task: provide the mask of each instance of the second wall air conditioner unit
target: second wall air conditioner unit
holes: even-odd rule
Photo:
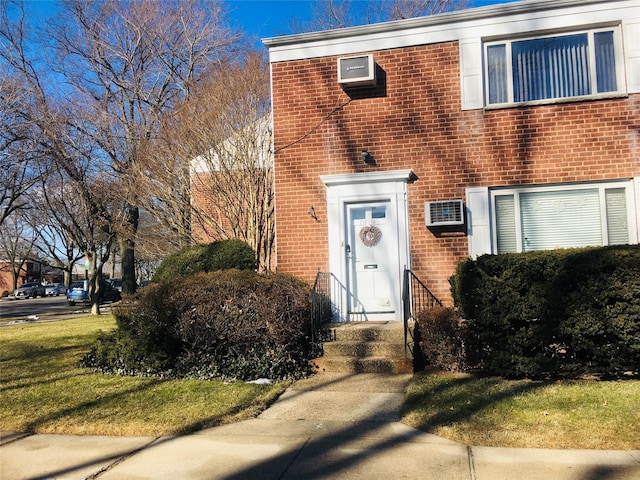
[[[376,85],[376,67],[372,54],[358,56],[338,58],[338,82],[346,87],[353,86],[357,86]]]
[[[462,200],[449,200],[447,201],[434,201],[425,203],[425,218],[426,226],[431,227],[439,226],[464,225],[464,209]]]

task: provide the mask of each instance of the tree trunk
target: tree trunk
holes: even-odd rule
[[[135,243],[134,239],[137,231],[139,219],[139,209],[134,206],[128,206],[126,210],[127,216],[126,220],[128,233],[127,237],[120,237],[119,243],[121,258],[122,286],[122,293],[132,294],[135,293],[136,287],[135,258]]]
[[[90,268],[88,273],[89,289],[89,293],[91,305],[91,315],[100,315],[100,306],[99,302],[100,288],[99,281],[100,275],[97,266],[97,252],[92,252],[88,255],[90,263]]]

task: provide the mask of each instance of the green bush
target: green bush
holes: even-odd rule
[[[215,378],[235,378],[244,380],[259,378],[283,379],[300,377],[308,374],[310,355],[310,331],[309,288],[305,283],[291,276],[280,274],[263,275],[250,271],[228,270],[182,277],[145,288],[134,300],[126,302],[114,310],[119,329],[108,337],[100,339],[85,358],[84,365],[100,370],[118,373],[155,374],[206,379]]]
[[[416,315],[416,322],[418,327],[419,345],[427,364],[447,371],[462,371],[466,368],[465,347],[466,328],[462,320],[453,309],[444,307],[437,307],[432,309],[423,310]]]
[[[466,360],[490,372],[507,376],[530,377],[587,372],[602,375],[619,375],[640,370],[640,246],[617,246],[613,247],[545,251],[480,257],[474,261],[470,259],[461,262],[451,280],[453,300],[469,327]]]
[[[254,270],[256,266],[256,256],[252,248],[246,243],[236,239],[231,239],[187,247],[165,258],[158,268],[152,280],[157,283],[181,276],[193,275],[198,273],[232,269],[247,270]]]

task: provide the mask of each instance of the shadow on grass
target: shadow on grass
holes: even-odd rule
[[[430,384],[423,385],[408,394],[403,409],[403,415],[414,413],[422,417],[417,427],[428,432],[432,431],[437,427],[449,425],[469,419],[475,414],[496,405],[505,400],[523,395],[548,386],[551,382],[535,381],[524,381],[509,383],[509,387],[497,391],[492,387],[496,384],[504,384],[503,380],[496,380],[491,377],[462,376],[457,378],[449,378],[434,385]],[[420,414],[426,410],[434,410],[434,414],[425,416]]]
[[[75,344],[71,345],[50,346],[42,345],[35,345],[23,343],[17,345],[11,344],[11,354],[5,357],[4,354],[1,358],[3,362],[15,362],[18,364],[32,364],[37,360],[44,358],[51,358],[70,353],[74,354],[90,348],[91,343],[87,342],[86,344],[80,345]]]
[[[102,388],[102,382],[93,381],[91,376],[100,374],[78,366],[78,362],[90,347],[94,338],[88,340],[81,335],[54,339],[48,343],[46,338],[33,341],[21,339],[5,344],[5,354],[2,359],[0,390],[8,419],[15,413],[26,421],[15,428],[24,433],[34,433],[68,420],[74,422],[85,414],[91,417],[93,413],[108,415],[114,405],[122,404],[124,409],[129,401],[156,395],[152,390],[159,389],[162,396],[162,386],[176,380],[150,377],[136,378],[132,385],[122,385],[118,382],[109,382]],[[245,390],[236,398],[228,399],[216,406],[216,413],[191,424],[182,426],[176,425],[176,436],[219,425],[232,418],[242,417],[243,412],[256,412],[255,400],[267,399],[273,387],[257,387],[257,395]],[[46,397],[44,406],[36,399]],[[5,422],[5,428],[12,429],[9,423]],[[184,394],[191,392],[187,387]],[[169,393],[174,389],[169,385]]]
[[[24,426],[23,431],[29,433],[36,433],[44,427],[67,418],[77,418],[82,417],[83,412],[99,411],[102,406],[112,405],[120,400],[126,407],[127,397],[138,394],[144,394],[163,385],[175,381],[152,378],[145,378],[143,383],[129,388],[121,388],[117,391],[107,395],[103,395],[91,400],[81,401],[45,414],[37,415],[28,423]],[[252,411],[256,407],[249,401],[242,401],[234,405],[231,405],[220,412],[179,428],[172,434],[177,436],[220,425],[229,419],[240,415],[246,411]],[[48,382],[44,381],[40,383],[46,384]]]

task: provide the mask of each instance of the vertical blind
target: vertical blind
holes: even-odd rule
[[[583,34],[530,40],[512,43],[514,98],[515,102],[529,101],[552,98],[587,95],[591,93],[590,87],[587,33]]]
[[[600,93],[607,92],[613,92],[617,90],[616,71],[615,61],[614,40],[612,31],[598,32],[594,34],[596,66],[597,91]]]
[[[508,103],[508,84],[506,54],[506,45],[501,44],[499,45],[492,45],[487,48],[487,61],[489,84],[488,88],[489,100],[489,104]]]

